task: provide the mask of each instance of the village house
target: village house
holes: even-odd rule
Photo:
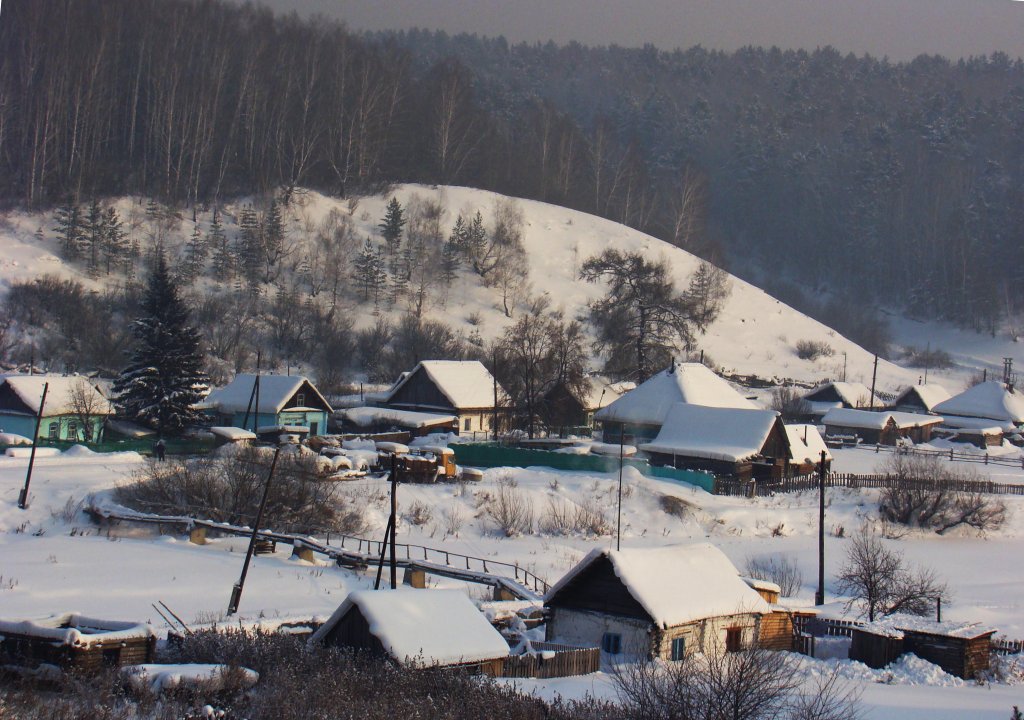
[[[892,404],[891,409],[900,412],[928,414],[932,412],[936,405],[949,399],[951,395],[943,386],[932,383],[930,384],[920,384],[908,387],[899,394]]]
[[[956,423],[955,418],[971,418],[997,421],[986,425],[1020,426],[1024,421],[1024,394],[1014,388],[998,381],[986,381],[978,384],[934,406],[933,411],[944,416],[949,422]]]
[[[455,667],[500,677],[505,660],[509,655],[509,645],[463,592],[456,590],[417,590],[404,588],[395,590],[360,591],[352,592],[325,623],[313,635],[309,641],[363,650],[375,655],[388,657],[404,666],[413,668],[436,667]]]
[[[745,398],[726,381],[700,363],[673,363],[670,367],[656,374],[640,385],[596,412],[593,419],[600,424],[604,443],[618,443],[623,433],[627,444],[636,444],[652,440],[658,435],[670,410],[678,403],[724,408],[758,409],[757,405]]]
[[[585,381],[585,386],[582,392],[570,390],[564,383],[558,382],[544,395],[542,416],[549,429],[558,430],[573,428],[592,428],[594,423],[594,415],[597,411],[615,401],[626,392],[636,387],[633,383],[613,383],[604,378],[590,376]]]
[[[436,414],[453,415],[458,418],[458,430],[465,433],[474,432],[493,432],[496,413],[507,404],[507,394],[483,364],[478,361],[431,360],[418,363],[412,371],[402,377],[390,391],[384,405],[390,408]]]
[[[821,453],[825,452],[825,471],[829,472],[833,458],[816,425],[808,424],[785,424],[791,458],[786,469],[786,475],[804,475],[817,472],[821,461]]]
[[[544,600],[549,619],[546,628],[546,640],[584,646],[600,646],[604,654],[679,660],[696,651],[711,654],[748,649],[759,641],[761,619],[773,612],[768,603],[740,577],[735,567],[721,551],[706,542],[655,548],[594,549],[550,589]]]
[[[30,438],[34,437],[44,385],[48,386],[39,431],[39,440],[79,442],[100,442],[105,422],[115,411],[112,405],[86,378],[78,376],[32,375],[9,375],[0,378],[0,431]]]
[[[639,449],[649,456],[651,464],[711,472],[717,476],[741,479],[776,479],[782,477],[790,459],[787,435],[779,413],[774,411],[736,408],[710,407],[677,402],[671,407],[657,436],[653,441],[639,445]]]
[[[239,374],[225,387],[212,391],[203,405],[225,425],[254,430],[259,434],[274,433],[280,431],[300,433],[308,432],[309,436],[326,435],[328,419],[333,411],[325,398],[307,378],[298,376]],[[258,377],[258,408],[256,402]]]
[[[0,620],[0,665],[8,664],[35,667],[44,664],[55,665],[66,670],[97,670],[103,667],[150,663],[154,661],[157,637],[152,627],[146,624],[97,619],[69,613],[36,620]]]
[[[893,446],[903,439],[916,443],[929,442],[934,428],[943,422],[943,418],[938,416],[888,411],[873,411],[841,408],[835,408],[828,411],[822,419],[825,429],[826,438],[858,438],[865,443]]]
[[[965,679],[973,679],[990,668],[991,638],[997,630],[972,623],[938,622],[915,616],[892,615],[853,629],[849,657],[876,669],[885,667],[904,653],[910,653],[939,666],[949,674]]]
[[[863,384],[850,382],[828,382],[814,388],[804,395],[803,399],[808,405],[811,418],[820,418],[831,409],[838,408],[856,409],[877,406],[881,407],[883,403],[876,398],[875,403],[871,401],[872,395],[870,390]]]

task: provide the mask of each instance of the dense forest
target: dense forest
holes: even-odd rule
[[[264,8],[196,0],[7,0],[0,25],[0,194],[10,203],[38,208],[122,194],[150,195],[175,206],[210,206],[242,194],[305,186],[344,196],[376,190],[395,180],[470,185],[566,205],[627,223],[735,269],[804,309],[822,297],[850,305],[892,304],[924,317],[941,317],[985,329],[1023,310],[1019,289],[1024,265],[1024,63],[999,54],[958,61],[923,56],[907,64],[841,54],[829,48],[807,51],[749,48],[734,52],[508,44],[504,40],[421,32],[361,35],[321,18],[276,17]]]

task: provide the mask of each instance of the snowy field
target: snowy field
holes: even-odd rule
[[[161,600],[189,623],[222,621],[231,588],[240,571],[245,549],[244,539],[217,539],[205,546],[191,545],[184,536],[156,536],[150,531],[124,527],[99,532],[77,508],[86,498],[106,502],[111,489],[149,461],[133,453],[98,455],[77,447],[60,456],[36,459],[30,509],[21,512],[15,505],[28,463],[24,458],[0,458],[0,617],[34,617],[70,611],[111,618],[150,622],[165,631],[151,604]],[[539,529],[551,503],[588,503],[603,510],[610,532],[615,528],[615,476],[534,468],[488,470],[480,485],[399,486],[400,512],[417,503],[430,509],[431,519],[419,527],[403,520],[398,539],[485,558],[517,562],[553,582],[593,547],[613,545],[613,537],[563,536],[540,532],[516,538],[500,537],[482,508],[483,498],[495,492],[499,476],[510,477],[534,505]],[[792,605],[812,605],[816,573],[816,493],[808,492],[756,500],[713,496],[687,485],[647,478],[627,468],[623,520],[623,545],[654,546],[707,537],[742,569],[747,558],[778,553],[794,557],[803,572],[803,584]],[[1024,540],[1019,529],[1024,512],[1024,498],[1006,498],[1010,514],[1005,528],[984,538],[967,531],[948,535],[912,534],[894,544],[907,559],[933,565],[948,583],[954,595],[944,601],[944,618],[992,624],[1010,638],[1024,638]],[[976,685],[959,681],[926,664],[876,672],[846,661],[841,672],[862,688],[871,718],[1006,718],[1013,703],[1024,704],[1024,685]],[[275,555],[254,558],[237,620],[247,623],[330,615],[349,591],[369,587],[373,578],[321,563],[313,564],[290,558],[290,548],[281,546]],[[875,516],[876,496],[872,491],[830,490],[826,526],[827,601],[835,613],[845,605],[830,588],[851,534]],[[550,681],[517,681],[524,689],[542,695],[615,694],[610,675]],[[376,536],[382,535],[385,512],[380,480],[365,479],[345,484],[345,493],[364,502]],[[876,454],[862,450],[838,451],[836,470],[870,472]],[[488,589],[431,577],[432,586],[464,588],[474,598],[485,599]],[[662,495],[682,499],[685,510],[678,516],[662,511]],[[808,672],[823,672],[838,661],[806,661]],[[453,517],[463,520],[454,535],[449,534]]]

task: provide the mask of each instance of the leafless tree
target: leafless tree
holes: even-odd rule
[[[747,558],[745,566],[746,575],[753,578],[773,582],[780,586],[782,597],[792,597],[798,592],[802,585],[802,574],[794,557],[780,554],[767,555]]]
[[[93,434],[96,417],[105,414],[108,403],[90,383],[85,377],[78,379],[73,385],[69,395],[68,402],[71,410],[81,428],[82,436],[85,441],[90,442],[94,440]]]
[[[786,421],[803,418],[809,415],[811,410],[810,405],[796,388],[785,386],[779,386],[772,391],[772,409],[778,411]]]

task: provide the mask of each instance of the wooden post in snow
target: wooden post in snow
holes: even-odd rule
[[[273,476],[281,449],[279,445],[275,451],[261,501],[248,546],[246,555],[239,581],[234,585],[231,594],[227,614],[231,615],[237,612],[238,606],[251,559],[254,552],[256,541],[266,505]]]
[[[819,475],[819,517],[818,540],[818,584],[815,596],[815,605],[819,606],[824,604],[824,543],[825,497],[825,472],[826,453],[823,449],[820,456]]]
[[[18,506],[21,509],[27,509],[28,503],[28,496],[36,451],[39,440],[39,435],[42,416],[48,390],[48,381],[44,385],[39,408],[36,419],[35,431],[32,445],[30,453],[30,457],[24,486],[19,495]]]

